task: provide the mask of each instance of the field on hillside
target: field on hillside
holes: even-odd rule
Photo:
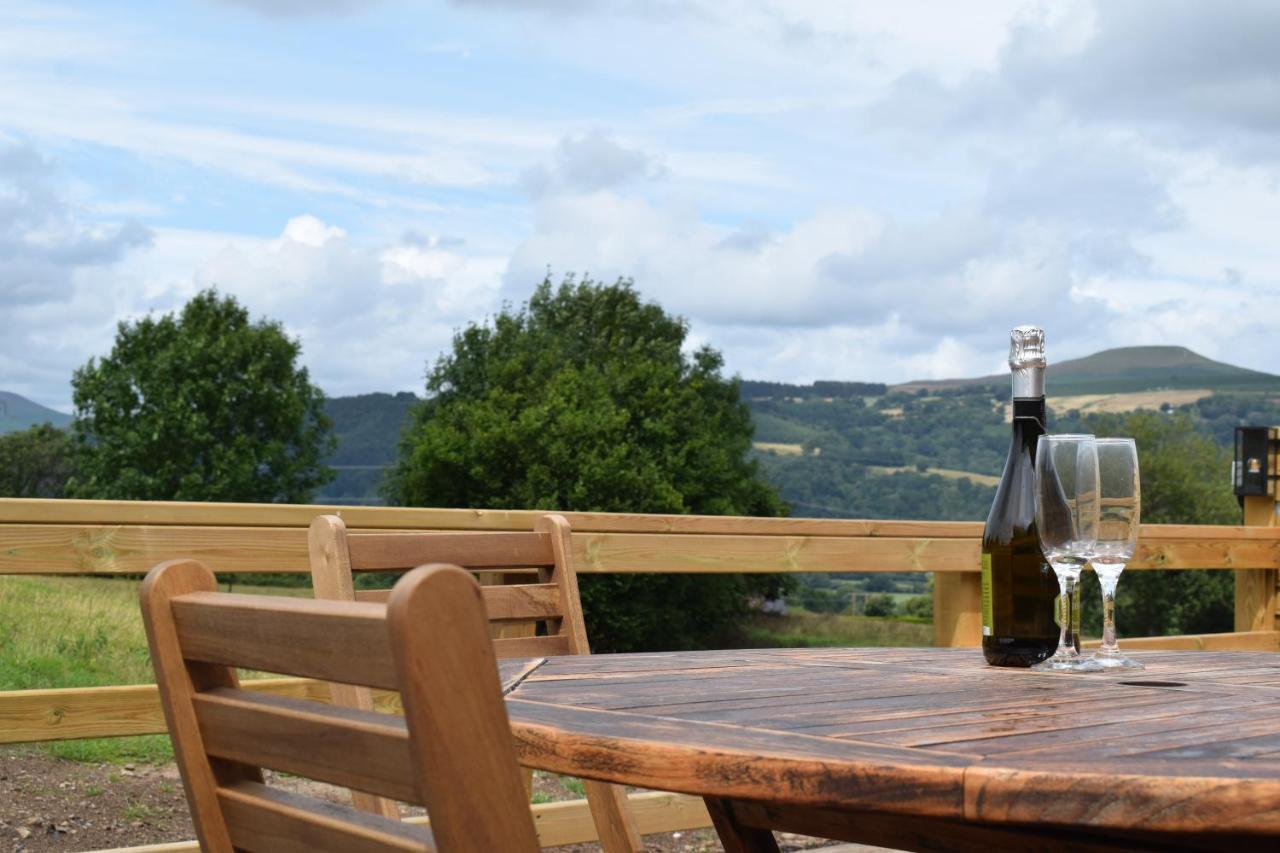
[[[874,473],[884,474],[909,473],[913,472],[928,475],[936,475],[949,479],[967,479],[979,484],[993,487],[999,483],[999,476],[945,468],[928,467],[922,472],[917,468],[905,466],[868,466],[868,470]]]

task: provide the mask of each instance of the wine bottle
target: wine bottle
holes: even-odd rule
[[[1033,326],[1020,326],[1011,331],[1009,362],[1013,385],[1012,439],[1004,468],[984,529],[981,562],[982,602],[982,646],[985,659],[990,665],[1028,667],[1054,654],[1059,633],[1055,619],[1055,601],[1058,591],[1056,576],[1043,557],[1036,531],[1034,501],[1036,439],[1045,432],[1046,411],[1044,393],[1044,331]]]

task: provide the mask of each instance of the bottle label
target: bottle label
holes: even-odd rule
[[[992,563],[990,554],[983,554],[981,560],[982,636],[993,636],[993,630]]]

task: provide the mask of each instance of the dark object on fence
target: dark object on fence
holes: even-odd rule
[[[1274,482],[1277,478],[1276,461],[1277,429],[1264,427],[1237,427],[1235,431],[1233,466],[1233,482],[1235,494],[1242,501],[1245,496],[1262,496],[1274,494]]]

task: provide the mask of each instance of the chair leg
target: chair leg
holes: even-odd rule
[[[521,766],[520,769],[523,779],[527,799],[532,801],[533,793],[533,786],[534,772],[533,768]]]
[[[732,801],[715,798],[704,798],[704,802],[726,853],[780,853],[773,832],[763,828],[747,826],[741,823],[733,813]]]
[[[623,786],[583,779],[585,794],[604,853],[636,853],[645,849],[630,811],[627,797]]]

